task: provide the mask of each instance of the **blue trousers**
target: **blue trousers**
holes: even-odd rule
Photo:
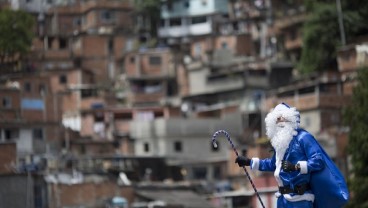
[[[282,195],[278,198],[277,203],[277,208],[313,208],[313,202],[304,200],[302,201],[293,202],[287,201]]]

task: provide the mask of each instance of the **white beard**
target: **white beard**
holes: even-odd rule
[[[265,119],[266,129],[266,134],[271,140],[271,144],[275,150],[276,154],[276,163],[275,161],[276,169],[274,174],[279,186],[283,186],[283,181],[279,178],[279,174],[281,169],[281,162],[290,143],[294,136],[298,134],[296,130],[299,126],[299,112],[294,108],[287,108],[280,103],[275,109],[268,113]],[[276,125],[277,118],[282,117],[288,121],[286,122],[281,122]]]
[[[293,137],[297,134],[296,130],[298,127],[297,116],[296,116],[298,112],[293,108],[289,109],[272,111],[268,113],[265,119],[266,129],[266,135],[271,139],[271,143],[277,153],[283,153],[279,156],[284,155],[284,154],[289,145],[289,144]],[[281,122],[276,125],[277,118],[281,116],[288,120],[288,122]]]
[[[275,172],[274,173],[275,178],[278,183],[279,186],[283,186],[283,182],[282,181],[279,177],[279,173],[281,169],[281,163],[284,157],[285,153],[288,148],[290,143],[293,138],[293,136],[297,134],[294,127],[295,126],[288,122],[283,122],[273,126],[275,126],[274,132],[274,136],[271,139],[271,144],[275,150],[276,154],[275,156],[276,160],[275,162],[276,168]]]
[[[277,154],[277,156],[279,156],[282,158],[278,158],[276,159],[281,161],[288,147],[291,140],[292,140],[295,133],[295,129],[294,129],[293,125],[287,122],[282,122],[277,125],[276,124],[275,133],[274,135],[271,139],[271,144],[275,150]]]

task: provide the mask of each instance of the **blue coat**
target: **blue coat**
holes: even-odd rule
[[[311,190],[305,193],[313,193],[315,196],[314,207],[319,208],[338,208],[347,203],[349,197],[349,193],[343,176],[330,158],[310,133],[302,129],[297,129],[298,133],[291,141],[288,148],[285,153],[283,159],[295,164],[301,161],[306,161],[306,167],[304,167],[307,172],[303,173],[298,171],[290,172],[285,172],[281,169],[279,173],[279,178],[282,182],[284,186],[289,186],[293,188],[297,185],[309,183],[311,187]],[[276,171],[276,160],[275,155],[273,157],[259,161],[259,171]]]

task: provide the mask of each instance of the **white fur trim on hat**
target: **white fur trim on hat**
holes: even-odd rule
[[[295,107],[291,107],[284,103],[280,103],[282,104],[278,104],[273,110],[271,110],[269,114],[271,115],[272,114],[273,119],[277,119],[276,118],[281,116],[283,117],[290,122],[292,122],[295,126],[295,128],[298,128],[300,124],[300,115],[299,111],[297,111]]]

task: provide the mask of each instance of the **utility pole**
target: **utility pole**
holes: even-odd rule
[[[344,28],[342,14],[341,2],[340,0],[336,0],[337,13],[338,17],[339,27],[340,31],[341,43],[343,46],[346,45],[345,31]]]

